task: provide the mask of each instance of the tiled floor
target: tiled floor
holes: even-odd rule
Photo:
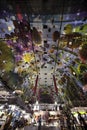
[[[61,130],[57,127],[49,126],[50,127],[46,126],[41,126],[41,129],[38,129],[38,126],[36,126],[30,125],[32,126],[27,126],[23,129],[26,130]]]

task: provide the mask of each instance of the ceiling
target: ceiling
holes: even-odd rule
[[[14,30],[18,27],[16,25],[17,23],[19,24],[24,18],[24,21],[28,21],[28,23],[24,22],[26,23],[21,24],[20,28],[22,28],[28,24],[30,27],[32,31],[34,27],[35,27],[39,33],[41,38],[41,40],[36,39],[39,41],[32,41],[32,38],[30,34],[26,34],[28,38],[28,41],[26,37],[26,40],[25,37],[25,32],[21,32],[22,37],[18,40],[16,39],[12,42],[15,43],[22,47],[22,54],[17,48],[18,46],[14,47],[11,44],[10,46],[14,54],[16,59],[15,62],[15,66],[14,73],[18,73],[22,76],[23,72],[27,72],[29,74],[24,80],[23,85],[26,86],[37,86],[37,88],[42,88],[43,92],[45,88],[45,90],[49,91],[52,95],[52,91],[54,95],[55,98],[55,94],[57,91],[55,87],[57,86],[58,90],[59,89],[63,86],[59,85],[59,83],[60,79],[65,75],[69,75],[70,77],[70,71],[68,67],[77,57],[74,53],[75,49],[71,54],[72,49],[67,49],[67,47],[63,48],[68,51],[64,51],[62,48],[62,41],[60,45],[60,50],[58,44],[59,40],[58,38],[55,42],[53,39],[53,32],[58,31],[61,38],[63,34],[64,36],[64,28],[67,24],[71,24],[72,25],[74,29],[78,26],[82,26],[82,25],[87,23],[87,4],[86,0],[80,0],[78,3],[78,0],[38,0],[38,2],[35,1],[37,0],[26,0],[22,1],[14,0],[15,1],[9,0],[1,0],[0,3],[1,8],[0,9],[0,38],[6,39],[6,34],[7,34],[12,38],[13,38],[12,33],[14,34]],[[25,38],[26,42],[19,45],[19,41],[21,42],[21,38],[23,42]],[[15,25],[14,22],[15,21],[17,22]]]
[[[71,0],[67,1],[69,0],[38,0],[38,2],[37,2],[34,0],[21,0],[23,1],[17,0],[12,1],[10,0],[1,0],[0,3],[2,11],[4,8],[7,9],[8,9],[8,6],[12,7],[11,6],[12,4],[14,14],[16,12],[16,8],[14,8],[18,5],[20,5],[20,6],[22,13],[33,14],[38,14],[36,15],[41,14],[46,15],[46,14],[50,15],[51,13],[51,15],[56,14],[61,14],[63,10],[65,14],[66,13],[75,13],[79,11],[85,11],[87,10],[86,6],[87,8],[87,4],[86,0],[79,0],[81,1],[75,0],[76,1]],[[11,7],[10,9],[12,9]]]

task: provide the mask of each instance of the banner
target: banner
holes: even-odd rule
[[[56,95],[58,92],[58,88],[57,88],[55,76],[53,75],[54,87],[55,87]]]
[[[37,75],[35,83],[34,92],[35,95],[36,93],[38,80],[38,75]]]

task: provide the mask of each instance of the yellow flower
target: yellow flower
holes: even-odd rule
[[[34,54],[30,53],[25,53],[23,56],[23,61],[26,62],[32,62],[30,61],[34,59]]]

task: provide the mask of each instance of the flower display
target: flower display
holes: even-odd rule
[[[30,102],[34,102],[39,96],[41,103],[44,99],[44,103],[48,97],[49,103],[53,103],[53,100],[61,98],[63,102],[71,102],[73,106],[76,96],[76,101],[80,100],[81,95],[80,90],[84,84],[87,84],[87,22],[81,19],[87,15],[82,13],[77,16],[77,14],[68,14],[69,16],[68,18],[66,14],[54,14],[52,19],[52,15],[36,14],[31,14],[28,12],[23,13],[22,8],[20,8],[24,6],[21,1],[15,8],[16,2],[11,10],[7,10],[8,6],[4,9],[0,15],[0,73],[2,82],[5,81],[9,86],[15,90],[23,90],[22,99],[27,101],[27,98]],[[26,6],[23,10],[25,11]],[[33,7],[31,12],[34,10]],[[15,2],[10,2],[11,4]]]

